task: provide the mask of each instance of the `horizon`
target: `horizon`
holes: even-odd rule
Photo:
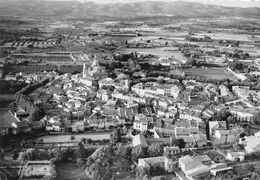
[[[48,0],[51,1],[72,1],[87,2],[91,2],[91,1],[99,4],[118,3],[127,3],[146,2],[153,1],[170,2],[179,1],[192,2],[196,2],[204,4],[216,5],[230,7],[244,7],[242,8],[251,7],[260,7],[260,0]]]

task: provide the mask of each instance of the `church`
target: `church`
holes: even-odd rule
[[[105,68],[101,66],[100,67],[99,61],[95,58],[91,65],[89,66],[88,67],[86,63],[84,63],[83,68],[83,76],[81,80],[82,83],[88,86],[93,86],[95,83],[96,82],[100,80],[108,77],[108,73],[107,73]]]

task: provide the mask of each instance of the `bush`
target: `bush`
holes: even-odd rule
[[[70,136],[70,140],[72,141],[75,140],[75,136]]]

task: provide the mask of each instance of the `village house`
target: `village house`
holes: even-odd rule
[[[27,161],[25,165],[22,168],[20,178],[23,179],[51,179],[49,180],[55,179],[56,175],[55,165],[52,164],[51,161]]]
[[[138,95],[142,97],[147,96],[150,94],[157,95],[167,96],[172,97],[176,99],[178,96],[181,89],[178,85],[172,84],[159,84],[155,82],[149,82],[147,83],[140,83],[135,85],[131,87],[131,90]]]
[[[182,171],[186,176],[187,177],[191,179],[195,176],[200,174],[207,173],[210,171],[210,168],[202,163],[204,159],[199,156],[190,156],[188,155],[180,158],[179,159],[179,166]],[[206,160],[207,162],[209,158],[207,158]]]
[[[234,100],[232,99],[234,99],[234,95],[230,91],[225,85],[221,85],[219,86],[220,94],[226,101]]]
[[[107,101],[112,98],[111,93],[110,91],[103,89],[99,89],[97,92],[96,97],[104,101]]]
[[[73,132],[77,133],[82,132],[86,131],[85,130],[85,125],[83,121],[79,121],[77,122],[76,122],[71,125],[72,131]]]
[[[164,150],[164,154],[165,155],[156,157],[144,158],[138,159],[138,166],[141,167],[145,168],[150,169],[150,167],[154,166],[158,166],[162,168],[167,172],[173,172],[174,170],[178,165],[178,161],[175,157],[176,154],[180,153],[180,149],[178,147],[172,146],[174,147],[165,147]]]
[[[232,92],[235,93],[233,94],[242,99],[247,99],[247,98],[249,95],[250,91],[250,87],[244,86],[233,86],[232,88]]]
[[[212,138],[212,143],[216,145],[219,144],[228,144],[235,143],[236,140],[238,140],[235,135],[234,132],[235,131],[229,130],[219,130],[219,129],[215,131],[215,135]]]
[[[86,120],[86,123],[87,121],[89,127],[94,128],[102,129],[106,128],[115,127],[119,123],[117,119],[112,117],[97,117],[93,116],[95,117],[91,117]]]
[[[209,121],[209,135],[210,139],[215,135],[215,131],[218,130],[226,130],[227,128],[226,122],[224,121]]]
[[[148,146],[147,142],[143,134],[138,134],[132,137],[132,146],[135,147],[137,146],[146,147]]]
[[[133,128],[139,130],[143,132],[144,131],[148,130],[151,122],[153,122],[153,118],[151,117],[146,117],[145,115],[141,114],[137,114],[136,116],[135,114],[135,119],[133,124]]]
[[[245,152],[235,152],[229,151],[231,152],[227,152],[226,159],[231,161],[242,162],[244,161],[245,157]]]
[[[154,165],[164,168],[164,164],[165,158],[164,156],[160,156],[156,157],[146,158],[138,159],[138,165],[139,167],[148,168],[148,169],[152,166],[156,166]]]
[[[233,106],[235,107],[230,107],[229,110],[230,112],[238,121],[243,122],[251,122],[255,113],[258,112],[253,108],[247,108],[239,106]]]
[[[105,78],[100,80],[99,79],[98,85],[99,83],[99,88],[102,89],[103,88],[114,87],[115,83],[113,79],[111,78]]]
[[[245,136],[244,138],[240,138],[239,141],[240,144],[244,145],[245,152],[248,154],[252,153],[256,153],[254,152],[259,153],[260,151],[260,136],[257,134],[253,135],[255,136]]]

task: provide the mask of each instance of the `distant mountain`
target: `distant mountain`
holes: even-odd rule
[[[194,2],[177,1],[171,2],[159,2],[153,1],[129,3],[117,3],[99,4],[92,2],[81,2],[70,0],[65,1],[61,1],[55,0],[56,1],[40,0],[0,0],[0,15],[34,16],[59,16],[66,17],[66,16],[79,17],[108,16],[119,17],[138,16],[143,15],[147,16],[158,15],[166,15],[188,17],[204,17],[227,16],[249,16],[260,17],[260,8],[247,8],[231,7],[227,7],[212,5],[203,4]]]

